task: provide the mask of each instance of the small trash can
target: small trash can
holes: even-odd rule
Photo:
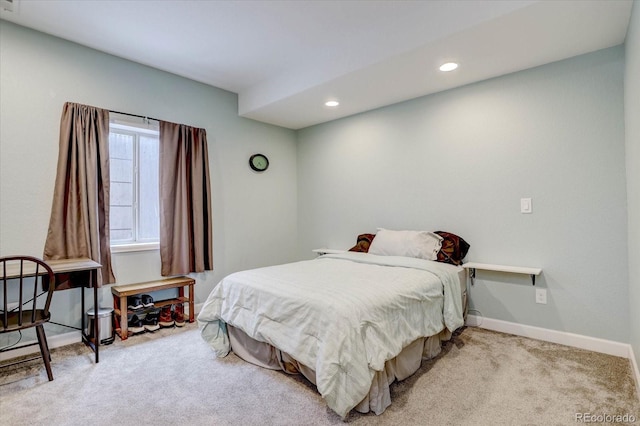
[[[97,316],[98,322],[100,344],[107,345],[113,343],[115,336],[113,324],[113,309],[109,308],[99,308]],[[87,318],[87,325],[86,334],[91,339],[95,339],[94,322],[93,320],[96,318],[95,309],[91,309],[86,312]]]

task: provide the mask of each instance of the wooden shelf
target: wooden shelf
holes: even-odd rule
[[[170,305],[178,303],[189,303],[189,297],[176,297],[178,298],[166,299],[168,300],[155,301],[153,306],[140,309],[134,310],[127,309],[127,315],[132,314],[138,314],[147,313],[151,309],[158,308],[162,308],[163,306]],[[120,315],[122,311],[118,308],[114,308],[115,315]]]
[[[159,280],[140,283],[120,285],[115,285],[111,287],[111,290],[114,295],[119,297],[124,296],[128,296],[140,294],[146,292],[151,292],[193,284],[195,283],[195,279],[188,277],[173,277]]]

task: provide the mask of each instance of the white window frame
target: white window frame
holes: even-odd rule
[[[133,121],[128,116],[126,119],[110,118],[109,134],[115,129],[115,133],[131,135],[135,137],[133,161],[134,161],[133,186],[134,198],[133,214],[134,240],[110,241],[111,253],[117,253],[155,250],[159,250],[159,240],[149,240],[139,239],[138,235],[140,219],[140,214],[138,206],[140,196],[139,177],[139,150],[140,152],[139,137],[142,134],[153,135],[159,138],[159,127],[157,122],[145,119],[138,122]]]

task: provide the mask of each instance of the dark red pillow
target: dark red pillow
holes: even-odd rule
[[[348,251],[359,252],[368,253],[369,247],[375,236],[375,234],[360,234],[357,239],[357,244]]]
[[[460,265],[469,250],[470,246],[464,239],[452,233],[441,231],[434,232],[442,237],[443,237],[442,246],[437,256],[437,261],[456,265]]]

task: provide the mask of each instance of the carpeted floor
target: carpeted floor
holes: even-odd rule
[[[92,352],[80,343],[52,351],[54,382],[48,382],[41,360],[19,366],[0,369],[0,425],[149,425],[153,424],[228,425],[326,425],[344,423],[326,405],[313,386],[302,378],[260,368],[244,362],[232,354],[217,360],[193,324],[181,329],[170,329],[132,337],[101,349],[100,364],[94,364]],[[426,361],[414,376],[392,386],[392,405],[381,415],[351,413],[344,422],[365,425],[567,425],[576,424],[576,415],[634,416],[636,424],[640,424],[640,404],[628,360],[610,356],[476,328],[466,328],[446,345],[441,355],[434,360]]]

